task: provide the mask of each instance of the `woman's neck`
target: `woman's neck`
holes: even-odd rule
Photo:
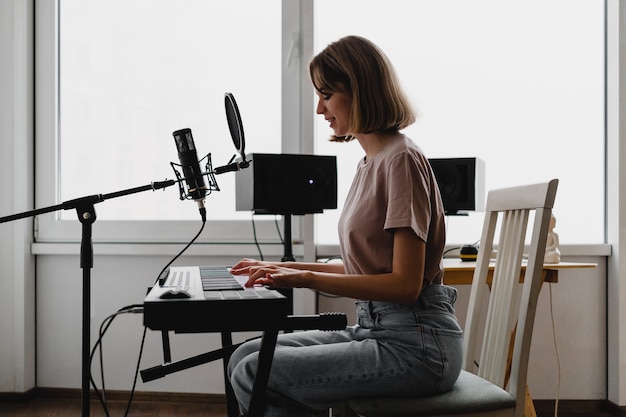
[[[380,131],[371,133],[354,135],[365,152],[366,155],[365,160],[369,160],[385,148],[389,142],[397,138],[399,135],[399,131]]]

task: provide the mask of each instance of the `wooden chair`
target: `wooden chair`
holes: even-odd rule
[[[542,284],[542,270],[550,219],[558,183],[556,179],[551,182],[490,191],[487,198],[485,219],[471,291],[464,337],[464,367],[458,380],[451,391],[436,396],[420,398],[358,398],[347,401],[347,406],[363,417],[440,416],[522,417],[525,413],[526,389],[528,362],[537,300]],[[492,284],[488,283],[489,268],[493,249],[497,249]],[[523,285],[519,285],[522,262],[527,263]],[[530,235],[529,248],[526,262],[524,254],[527,231]],[[494,247],[495,230],[499,230],[499,240]],[[534,222],[531,228],[527,227],[533,211]],[[479,351],[479,333],[484,334]],[[484,301],[488,301],[485,318]]]

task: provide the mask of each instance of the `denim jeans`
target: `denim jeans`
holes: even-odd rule
[[[459,375],[462,363],[462,333],[454,314],[455,288],[435,284],[424,288],[417,302],[410,306],[384,302],[357,301],[358,324],[341,331],[306,331],[279,335],[275,351],[266,394],[266,416],[313,416],[348,398],[371,396],[428,396],[450,390]],[[253,340],[242,345],[232,354],[228,367],[228,375],[241,409],[245,413],[249,404],[261,340]]]

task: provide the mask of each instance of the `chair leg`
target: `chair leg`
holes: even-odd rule
[[[344,404],[337,405],[333,407],[329,410],[329,417],[359,417],[359,415],[352,410],[348,405],[344,403]]]
[[[345,417],[359,417],[359,415],[350,408],[351,407],[345,406]]]

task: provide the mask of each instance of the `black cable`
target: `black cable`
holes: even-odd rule
[[[278,236],[281,243],[282,244],[284,245],[284,239],[281,233],[279,224],[278,223],[278,219],[275,215],[274,217],[274,221]],[[291,214],[286,214],[283,216],[287,216]]]
[[[105,394],[100,392],[98,389],[91,373],[91,367],[93,360],[94,355],[97,348],[101,343],[102,338],[104,334],[108,329],[109,326],[113,319],[119,312],[107,317],[103,322],[101,326],[98,339],[96,343],[92,349],[90,356],[90,381],[96,395],[98,399],[102,406],[105,416],[109,417],[110,416],[108,408],[106,401]],[[101,329],[105,322],[109,322],[104,330]],[[102,363],[101,365],[101,377],[103,372]]]
[[[258,240],[256,229],[256,225],[254,219],[254,211],[252,214],[251,221],[252,219],[253,234],[254,242],[256,246],[259,253],[260,260],[263,261],[264,259]]]
[[[106,417],[110,417],[106,399],[106,392],[104,374],[102,340],[115,318],[121,314],[143,312],[143,305],[131,305],[122,308],[105,318],[100,326],[99,337],[91,351],[89,362],[90,376],[90,381],[96,395],[102,406]],[[133,384],[126,410],[124,415],[127,416],[130,410],[135,391],[139,373],[140,363],[143,352],[147,330],[147,327],[144,327],[140,350],[134,377]],[[162,269],[158,276],[159,277],[166,271],[168,267],[184,253],[197,239],[201,235],[206,223],[206,209],[202,208],[200,210],[202,221],[201,228],[188,244]],[[93,358],[99,346],[99,357],[102,391],[99,391],[91,373]]]
[[[251,221],[252,219],[253,234],[254,242],[259,254],[260,260],[264,260],[264,257],[260,247],[260,244],[258,240],[256,229],[256,225],[254,219],[254,213],[253,211]],[[278,218],[275,214],[274,218],[274,222],[281,245],[284,245],[284,239],[281,232],[279,223],[278,222]]]
[[[147,326],[144,326],[144,329],[138,358],[135,373],[134,380],[129,399],[126,410],[124,416],[127,417],[130,410],[135,391],[139,373],[140,369],[140,364],[143,352],[147,330]]]
[[[444,251],[442,254],[442,256],[444,256],[448,253],[452,251],[461,249],[460,245],[459,247],[453,247],[449,249]]]
[[[444,256],[450,252],[455,250],[459,250],[463,247],[459,246],[456,246],[458,247],[453,247],[448,249],[443,252],[442,256]],[[477,246],[480,241],[480,239],[479,239],[469,246]]]
[[[102,344],[102,339],[109,327],[112,323],[114,319],[119,313],[116,313],[115,315],[107,317],[100,326],[99,337],[98,341],[100,346],[99,352],[99,359],[101,380],[102,390],[102,402],[105,406],[105,414],[109,415],[108,414],[108,410],[106,406],[107,403],[104,373],[103,351]],[[103,323],[107,322],[106,328],[103,331]],[[97,391],[94,380],[93,384],[96,391]],[[93,356],[90,356],[90,361],[91,361]]]
[[[102,339],[112,322],[115,317],[123,312],[126,308],[126,307],[109,316],[103,320],[100,328],[99,337],[91,352],[90,359],[90,370],[92,364],[96,349],[101,345]],[[101,369],[100,367],[103,389],[102,394],[98,389],[92,375],[90,374],[90,380],[96,394],[103,407],[106,417],[110,416],[106,402],[106,396],[104,392],[103,360],[102,359],[102,348],[100,348],[100,361]]]
[[[103,408],[105,415],[108,417],[110,416],[106,400],[104,377],[103,354],[102,343],[103,338],[115,318],[120,314],[137,313],[143,311],[143,305],[129,305],[118,310],[117,312],[110,315],[104,319],[100,327],[99,337],[91,351],[89,364],[90,370],[90,381],[94,389],[94,391]],[[93,361],[93,358],[98,347],[100,347],[99,351],[100,353],[100,367],[102,386],[102,391],[99,391],[91,373],[91,369]],[[142,344],[142,350],[143,348],[143,342]]]
[[[162,277],[160,276],[169,268],[171,264],[179,258],[197,239],[200,235],[205,227],[206,221],[205,217],[203,215],[203,219],[201,228],[188,244],[167,264],[165,266],[158,275],[158,277]],[[159,278],[155,281],[158,282]]]

